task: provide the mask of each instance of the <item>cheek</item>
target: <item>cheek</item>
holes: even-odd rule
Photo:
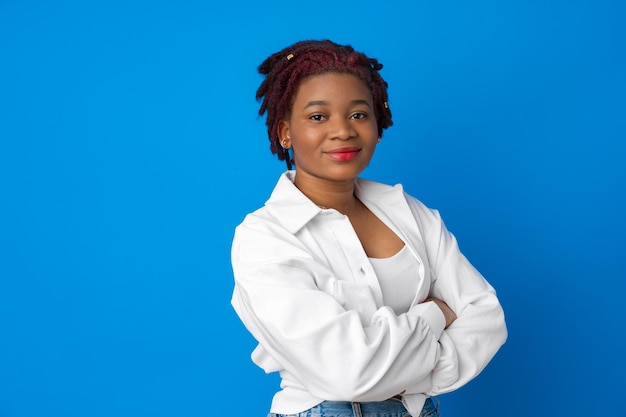
[[[371,125],[371,130],[373,135],[377,137],[378,137],[378,125],[375,119],[373,119]]]
[[[294,148],[299,149],[313,149],[321,143],[323,138],[323,134],[317,129],[308,128],[304,128],[293,132],[292,137],[292,144]]]

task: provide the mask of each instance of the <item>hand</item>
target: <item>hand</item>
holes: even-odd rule
[[[427,302],[431,301],[438,305],[444,315],[446,323],[444,328],[447,328],[456,320],[457,316],[444,301],[433,297],[426,298],[423,302]]]

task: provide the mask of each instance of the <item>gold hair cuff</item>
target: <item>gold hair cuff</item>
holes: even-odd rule
[[[286,58],[288,59],[286,60],[291,60],[294,56],[293,54],[288,54]]]

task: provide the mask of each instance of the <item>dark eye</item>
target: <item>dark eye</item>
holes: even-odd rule
[[[358,120],[362,119],[367,118],[367,114],[366,113],[358,112],[353,114],[352,113],[351,118],[354,119]]]
[[[324,117],[324,116],[320,114],[316,114],[309,117],[309,118],[314,121],[322,121]]]

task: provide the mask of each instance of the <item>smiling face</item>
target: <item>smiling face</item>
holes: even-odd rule
[[[281,121],[278,128],[279,137],[284,147],[292,148],[297,173],[296,177],[297,185],[305,182],[352,182],[369,164],[378,140],[378,131],[372,96],[369,90],[361,80],[352,74],[338,73],[327,73],[306,78],[300,85],[296,93],[289,118]]]

